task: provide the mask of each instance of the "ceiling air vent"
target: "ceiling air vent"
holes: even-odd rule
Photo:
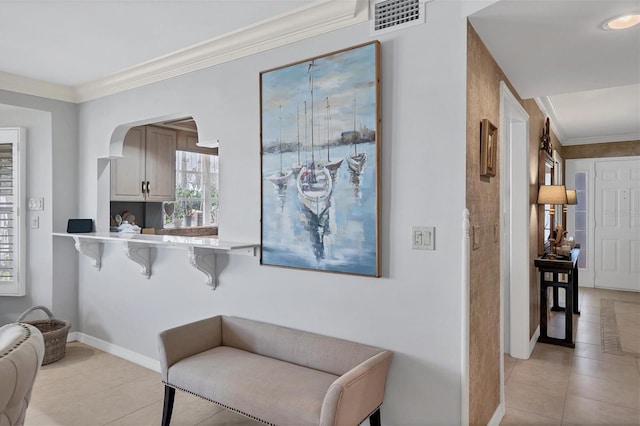
[[[378,34],[397,30],[425,22],[425,12],[424,1],[416,0],[372,0],[371,15],[371,34]]]

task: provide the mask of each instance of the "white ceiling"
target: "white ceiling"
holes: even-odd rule
[[[501,0],[471,16],[472,23],[522,98],[540,98],[554,124],[554,129],[564,144],[640,139],[640,27],[618,32],[601,30],[601,26],[609,17],[640,10],[639,0]],[[348,3],[342,0],[0,0],[0,71],[73,88],[83,87],[92,82],[100,82],[117,74],[208,40],[221,38],[238,29],[320,3]]]
[[[311,0],[0,0],[0,71],[69,86],[75,86],[96,80],[138,64],[258,22],[302,6]]]
[[[552,0],[502,0],[474,14],[470,19],[481,38],[522,98],[541,98],[563,145],[629,140],[640,140],[640,26],[620,31],[604,31],[601,26],[610,18],[632,12],[640,13],[640,2],[636,0]]]

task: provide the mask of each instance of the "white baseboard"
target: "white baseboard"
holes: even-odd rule
[[[69,332],[67,342],[78,341],[87,345],[93,347],[102,351],[121,358],[157,372],[160,372],[160,362],[156,360],[137,353],[97,338],[85,334],[80,332]]]
[[[496,409],[493,415],[489,421],[487,425],[490,426],[499,426],[501,421],[503,418],[505,414],[505,405],[502,401]]]
[[[526,358],[529,358],[534,349],[535,346],[540,335],[540,326],[538,326],[535,331],[529,344],[529,356]]]

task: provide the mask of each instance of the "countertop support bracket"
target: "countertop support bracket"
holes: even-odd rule
[[[206,275],[206,284],[213,290],[215,290],[217,286],[217,270],[216,254],[214,251],[196,247],[188,247],[188,254],[190,262],[194,267]]]
[[[126,257],[141,266],[141,274],[143,275],[148,279],[151,275],[151,271],[150,248],[148,244],[143,244],[126,241],[124,243],[124,250]]]
[[[78,252],[90,258],[91,260],[91,266],[92,266],[99,271],[101,268],[101,261],[103,244],[101,241],[84,239],[76,236],[73,237],[75,243],[75,247]]]

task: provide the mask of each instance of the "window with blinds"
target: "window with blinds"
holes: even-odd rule
[[[23,222],[23,199],[21,186],[24,181],[24,161],[20,158],[22,141],[24,140],[24,129],[17,129],[1,128],[0,133],[0,296],[21,296],[25,294],[24,272],[22,267],[25,253],[22,241],[25,231]]]

